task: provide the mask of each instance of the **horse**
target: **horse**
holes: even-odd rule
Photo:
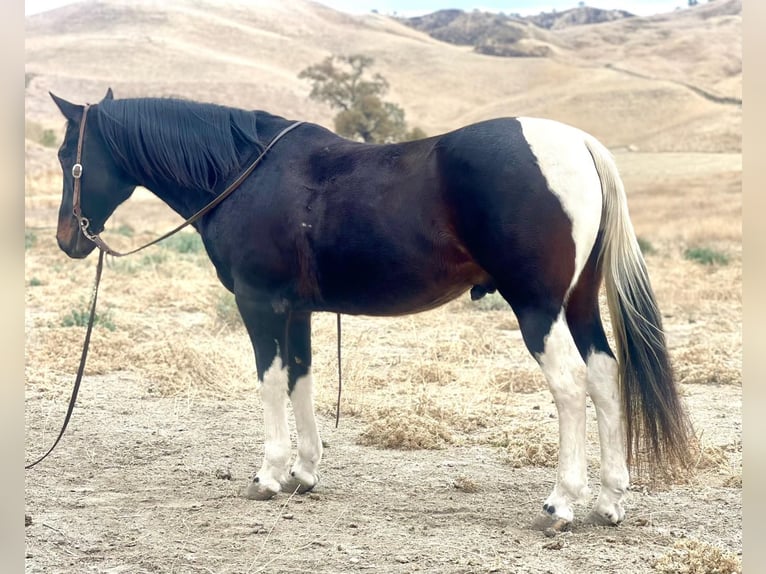
[[[263,461],[243,492],[248,499],[266,500],[283,491],[304,493],[316,487],[323,450],[315,419],[311,365],[311,317],[316,312],[377,316],[396,316],[430,310],[470,291],[473,299],[497,290],[516,315],[524,343],[546,377],[559,417],[559,453],[555,485],[543,504],[542,516],[568,526],[574,519],[574,506],[590,497],[586,468],[586,396],[590,396],[596,411],[600,449],[600,491],[589,516],[615,526],[625,519],[624,500],[633,468],[656,472],[689,465],[692,430],[673,377],[661,316],[629,214],[625,191],[612,154],[594,137],[574,127],[544,118],[508,117],[482,121],[440,135],[402,143],[366,144],[346,139],[317,124],[292,121],[267,112],[174,98],[114,98],[111,88],[99,103],[79,105],[50,94],[68,124],[58,155],[63,172],[63,192],[56,235],[59,247],[71,258],[83,258],[93,251],[109,217],[141,185],[184,218],[190,218],[239,177],[240,187],[193,224],[222,284],[233,294],[253,347],[264,416]],[[604,282],[616,349],[612,351],[601,320],[598,297]],[[297,454],[291,465],[292,445],[287,420],[288,399],[295,415]],[[261,163],[243,179],[242,171],[256,156]]]

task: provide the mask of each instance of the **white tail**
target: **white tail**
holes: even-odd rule
[[[690,442],[693,431],[677,392],[665,340],[661,316],[642,255],[628,211],[625,190],[612,155],[602,144],[590,136],[586,136],[585,143],[592,157],[601,181],[603,197],[602,226],[605,234],[601,256],[618,363],[618,374],[626,423],[626,437],[628,461],[640,466],[639,454],[645,454],[650,466],[665,469],[688,466]]]

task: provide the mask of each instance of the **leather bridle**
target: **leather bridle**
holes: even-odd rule
[[[301,121],[295,122],[285,128],[274,137],[250,165],[220,194],[216,198],[175,228],[146,244],[125,253],[121,253],[114,250],[100,237],[99,233],[90,233],[90,220],[83,215],[81,207],[81,180],[83,173],[82,156],[85,127],[90,104],[85,104],[80,125],[76,156],[76,161],[72,168],[72,175],[74,179],[73,200],[73,213],[84,236],[97,245],[101,251],[116,257],[121,257],[135,253],[168,238],[187,226],[197,221],[212,210],[238,188],[251,174],[260,163],[266,154],[281,138],[305,122]]]
[[[298,121],[290,125],[277,134],[250,165],[220,194],[216,198],[175,228],[149,243],[125,253],[121,253],[111,249],[99,235],[90,232],[90,220],[83,215],[81,207],[81,181],[83,173],[82,156],[86,122],[90,104],[85,104],[80,124],[75,163],[72,168],[73,184],[73,213],[84,236],[96,244],[99,249],[99,256],[89,318],[79,366],[64,422],[57,438],[47,452],[35,461],[25,466],[25,469],[30,469],[46,458],[54,449],[62,438],[73,412],[83,375],[95,318],[96,306],[105,253],[117,257],[121,257],[138,252],[173,235],[185,227],[195,222],[216,207],[243,183],[259,164],[267,153],[281,138],[304,122]]]

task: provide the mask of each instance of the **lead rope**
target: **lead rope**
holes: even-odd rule
[[[336,313],[337,337],[337,354],[338,376],[338,391],[336,407],[336,413],[335,428],[338,428],[340,415],[340,405],[342,386],[342,377],[341,354],[341,313]]]
[[[66,429],[72,415],[83,376],[86,362],[92,330],[95,320],[95,314],[99,287],[103,266],[104,256],[105,252],[100,250],[99,255],[89,317],[83,349],[73,389],[68,408],[63,425],[56,440],[46,453],[34,462],[25,466],[25,470],[33,467],[46,458],[54,449],[61,439]]]

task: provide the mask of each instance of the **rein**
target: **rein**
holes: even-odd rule
[[[70,420],[76,401],[83,375],[95,318],[96,306],[105,253],[117,257],[130,255],[158,243],[198,220],[217,206],[241,185],[260,163],[266,154],[281,138],[304,122],[298,121],[290,125],[277,134],[250,165],[244,170],[240,176],[212,201],[175,228],[156,239],[144,245],[125,253],[118,252],[110,248],[98,233],[93,234],[89,232],[90,222],[82,213],[80,202],[81,198],[82,154],[86,120],[91,104],[86,104],[83,110],[78,139],[76,161],[72,168],[72,175],[74,179],[73,202],[73,214],[77,220],[83,234],[99,247],[99,255],[88,323],[79,366],[64,422],[57,438],[45,454],[30,464],[25,465],[25,469],[30,469],[46,458],[55,448],[64,434]],[[338,315],[338,323],[340,326],[340,315]],[[340,354],[340,339],[338,348]]]
[[[240,176],[212,201],[175,228],[146,244],[125,253],[118,252],[109,247],[104,240],[100,238],[99,233],[93,234],[89,230],[90,222],[82,213],[80,205],[80,182],[83,170],[82,162],[82,148],[84,137],[84,132],[87,115],[90,105],[86,104],[84,108],[80,129],[77,150],[77,157],[76,162],[72,169],[72,174],[74,178],[73,213],[79,223],[82,233],[89,239],[98,246],[101,251],[116,257],[121,257],[138,252],[163,240],[168,238],[187,226],[197,221],[217,206],[240,186],[252,173],[262,160],[266,154],[281,138],[304,122],[298,121],[290,125],[277,134],[257,157],[244,171]]]

